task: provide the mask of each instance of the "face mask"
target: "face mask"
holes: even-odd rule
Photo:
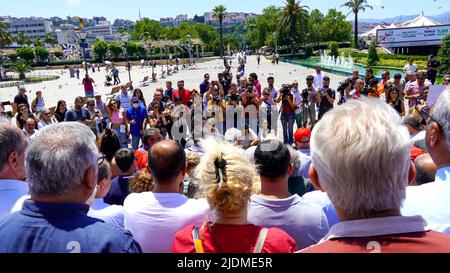
[[[133,106],[135,108],[139,108],[140,104],[138,103],[134,103]]]

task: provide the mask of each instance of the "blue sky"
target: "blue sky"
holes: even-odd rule
[[[260,13],[263,8],[271,5],[282,6],[283,0],[39,0],[1,0],[0,9],[0,15],[9,15],[17,17],[26,17],[30,16],[43,17],[59,16],[64,18],[68,15],[86,17],[90,18],[94,16],[104,16],[111,20],[118,18],[137,20],[140,9],[143,16],[158,20],[162,17],[173,17],[178,14],[188,14],[190,18],[196,14],[201,15],[206,11],[212,10],[214,6],[221,4],[225,5],[229,11],[240,11]],[[393,17],[399,15],[406,15],[419,14],[423,10],[426,15],[436,15],[450,10],[448,6],[449,0],[367,0],[374,6],[374,10],[369,10],[362,14],[360,18],[382,18]],[[338,7],[347,0],[302,0],[302,4],[308,6],[312,9],[316,8],[325,13],[329,8],[337,7],[344,12],[346,9]]]

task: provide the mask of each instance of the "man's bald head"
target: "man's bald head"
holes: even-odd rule
[[[148,168],[157,183],[170,183],[180,175],[180,173],[186,170],[186,155],[181,145],[177,142],[170,140],[166,140],[157,143],[153,145],[149,151],[148,160]]]
[[[416,185],[420,185],[432,182],[435,180],[435,177],[437,170],[436,164],[434,162],[430,154],[424,154],[419,156],[415,159],[414,163],[416,170]]]

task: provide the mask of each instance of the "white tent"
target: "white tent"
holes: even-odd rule
[[[413,27],[432,26],[441,25],[440,23],[433,20],[425,16],[423,12],[421,12],[423,13],[419,16],[411,20],[404,23],[403,22],[403,27]]]
[[[376,37],[377,33],[377,30],[381,29],[385,29],[385,27],[381,25],[377,25],[377,26],[366,32],[360,35],[360,37],[367,39],[370,39],[372,37]]]
[[[391,23],[391,25],[384,27],[387,29],[398,28],[402,26],[400,25],[396,25],[398,24]]]

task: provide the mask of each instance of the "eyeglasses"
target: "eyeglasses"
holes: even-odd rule
[[[44,113],[45,116],[47,116],[51,114],[52,113]]]
[[[97,160],[97,162],[98,166],[102,165],[104,162],[106,158],[106,155],[102,154],[100,154]]]
[[[423,117],[425,121],[425,125],[429,126],[431,122],[435,122],[438,126],[440,131],[443,133],[444,133],[444,131],[443,127],[440,122],[433,118],[431,114],[430,113],[430,108],[428,107],[424,107],[426,108],[422,109],[422,117]]]

